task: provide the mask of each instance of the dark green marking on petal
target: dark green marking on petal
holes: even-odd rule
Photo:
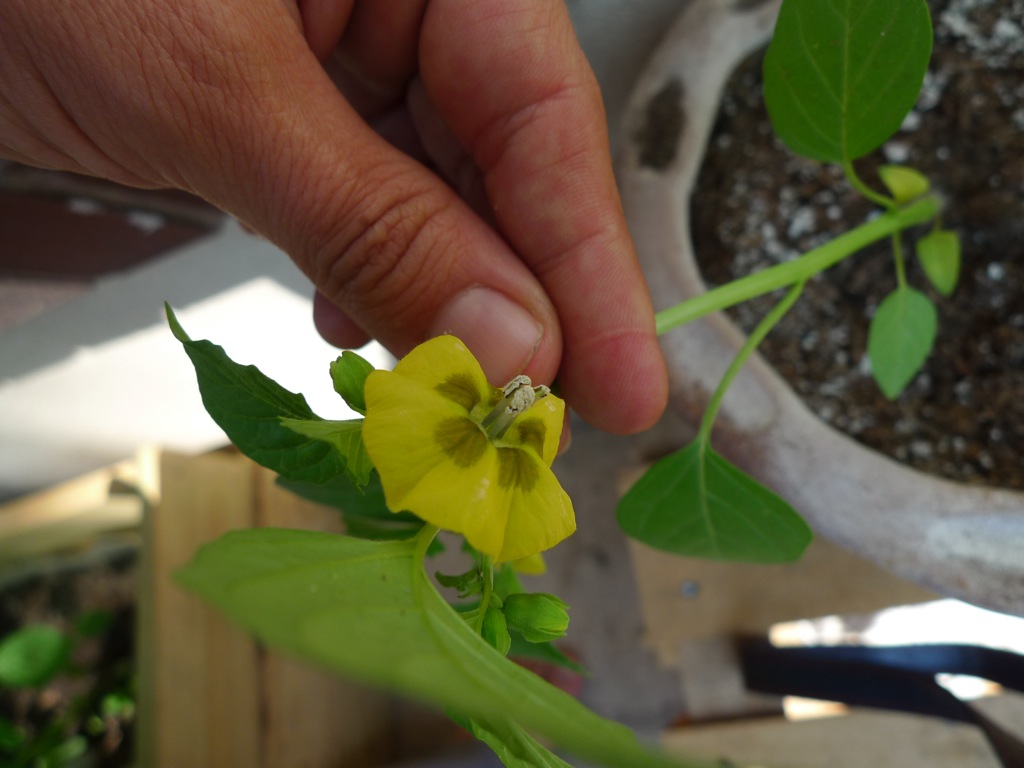
[[[467,373],[458,373],[450,376],[442,383],[436,386],[435,390],[443,396],[464,408],[469,412],[480,402],[481,398],[479,390],[472,376]]]
[[[536,463],[523,449],[517,448],[502,447],[497,449],[499,462],[499,485],[502,489],[509,490],[516,489],[526,492],[532,491],[539,479],[539,473]]]
[[[516,423],[516,427],[519,440],[524,446],[533,450],[539,457],[543,458],[543,448],[546,435],[546,425],[541,419],[524,419]]]
[[[468,468],[477,463],[483,455],[488,445],[487,437],[478,425],[467,417],[454,417],[445,419],[440,423],[435,431],[434,436],[437,443],[448,457],[460,468]]]

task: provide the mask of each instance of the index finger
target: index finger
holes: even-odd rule
[[[667,397],[667,374],[656,338],[651,303],[626,225],[614,180],[602,101],[595,79],[579,47],[563,3],[539,0],[510,3],[505,0],[433,0],[426,9],[421,36],[420,73],[432,100],[480,171],[495,219],[504,237],[539,279],[557,309],[562,328],[564,352],[558,374],[562,388],[575,409],[591,424],[613,432],[633,432],[651,426],[663,411]],[[552,371],[530,371],[539,378],[551,377]]]

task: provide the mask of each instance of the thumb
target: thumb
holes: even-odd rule
[[[187,186],[233,214],[286,251],[314,282],[318,290],[367,332],[400,356],[427,337],[452,332],[474,351],[492,382],[501,385],[522,371],[543,382],[553,378],[562,351],[557,315],[540,284],[500,237],[435,175],[379,138],[341,97],[294,24],[281,19],[279,24],[254,24],[264,39],[248,35],[243,50],[217,52],[220,82],[208,91],[221,97],[200,102],[196,120],[218,138],[210,152],[188,152],[175,172]],[[273,5],[251,13],[273,14]]]

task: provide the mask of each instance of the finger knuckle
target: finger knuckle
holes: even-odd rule
[[[325,249],[317,260],[321,273],[315,278],[319,286],[330,295],[339,297],[346,306],[373,313],[384,307],[394,314],[416,305],[417,295],[425,293],[442,278],[442,255],[450,238],[443,223],[445,203],[429,190],[406,188],[393,184],[383,194],[363,197],[355,208],[357,212],[340,225],[337,235],[328,239]]]

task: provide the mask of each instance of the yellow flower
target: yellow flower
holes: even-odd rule
[[[393,371],[373,371],[365,381],[366,415],[362,434],[368,452],[380,476],[389,509],[411,512],[437,527],[461,533],[474,548],[499,562],[528,558],[555,545],[576,530],[572,503],[549,468],[556,455],[563,423],[564,403],[542,387],[534,388],[527,377],[518,377],[501,391],[489,385],[477,361],[457,337],[441,336],[423,343],[401,360]]]

